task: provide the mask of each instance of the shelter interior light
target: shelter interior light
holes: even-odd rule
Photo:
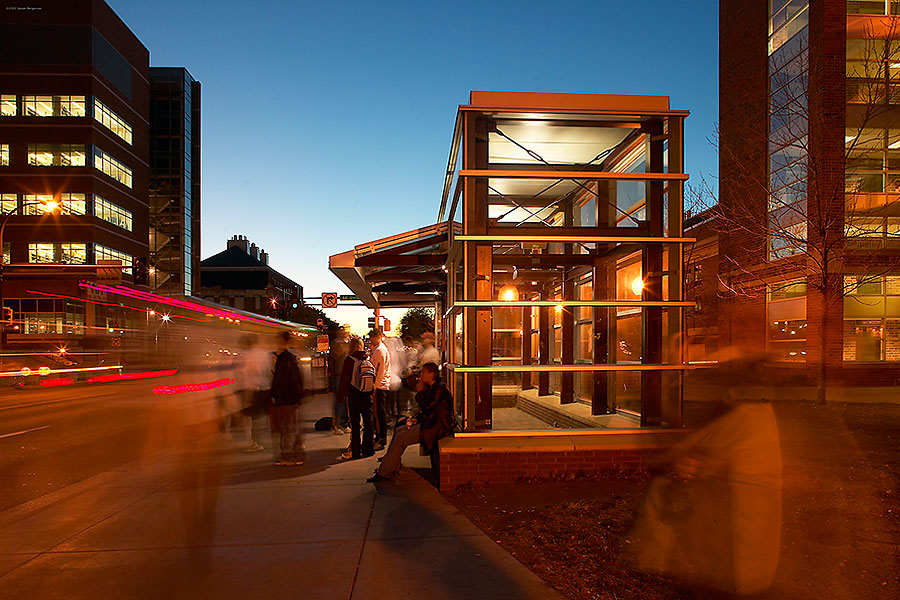
[[[508,285],[502,287],[499,292],[499,301],[516,301],[520,298],[517,290],[514,286]]]
[[[632,292],[637,295],[641,295],[643,291],[644,283],[643,279],[641,277],[637,277],[632,281],[631,288]]]

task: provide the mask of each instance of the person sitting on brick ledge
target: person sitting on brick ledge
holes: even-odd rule
[[[453,397],[440,378],[438,365],[432,362],[423,364],[416,390],[416,402],[421,412],[407,420],[405,426],[397,426],[387,451],[377,471],[367,482],[372,483],[388,480],[400,470],[402,455],[406,448],[418,442],[426,454],[437,452],[439,439],[452,435],[454,427]]]

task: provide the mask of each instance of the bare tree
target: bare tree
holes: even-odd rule
[[[846,175],[868,167],[882,171],[887,148],[900,150],[900,131],[890,140],[888,124],[900,115],[900,45],[896,18],[882,31],[867,31],[862,39],[850,40],[847,73],[844,150],[825,149],[824,132],[832,130],[841,117],[819,107],[810,108],[809,61],[806,50],[786,58],[782,64],[770,64],[769,109],[769,131],[746,130],[745,137],[768,146],[766,176],[760,177],[759,168],[746,167],[744,157],[736,155],[734,144],[717,144],[721,156],[739,171],[729,175],[731,182],[738,182],[746,202],[732,201],[726,205],[709,201],[717,195],[704,181],[693,189],[703,203],[712,204],[720,240],[727,239],[729,251],[723,254],[723,268],[735,275],[722,281],[725,295],[759,296],[773,283],[804,279],[807,285],[807,307],[812,297],[820,304],[818,314],[817,400],[825,403],[827,375],[827,351],[830,314],[843,297],[888,272],[891,264],[881,249],[892,244],[883,217],[900,204],[889,192],[900,192],[900,178],[881,190],[876,178]]]

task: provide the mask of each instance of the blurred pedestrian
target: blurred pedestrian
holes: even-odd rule
[[[271,392],[273,404],[270,409],[271,428],[273,433],[273,459],[276,466],[303,465],[304,455],[302,437],[299,427],[299,412],[300,404],[305,392],[303,380],[297,357],[289,348],[293,337],[289,331],[283,331],[276,335],[277,350]]]
[[[329,366],[331,371],[332,387],[334,394],[333,418],[332,427],[334,434],[344,434],[349,427],[349,420],[347,408],[345,402],[346,398],[339,395],[342,371],[349,352],[348,345],[350,334],[344,327],[340,327],[331,343],[329,350]]]
[[[364,350],[362,341],[358,336],[350,339],[348,346],[349,354],[345,359],[338,393],[342,401],[346,400],[349,413],[350,435],[350,446],[341,456],[345,461],[374,455],[374,438],[372,414],[372,399],[375,386],[375,370]]]
[[[391,372],[390,354],[384,342],[384,333],[377,328],[370,331],[369,336],[371,351],[371,361],[375,369],[375,390],[373,402],[375,429],[375,451],[381,450],[385,447],[387,439],[387,419],[385,411],[386,395],[390,388]]]
[[[241,367],[237,375],[238,390],[243,402],[241,412],[244,422],[245,437],[248,443],[247,452],[258,452],[264,450],[258,430],[255,439],[253,434],[254,424],[258,424],[261,416],[267,414],[269,406],[274,364],[272,355],[258,347],[259,341],[257,334],[247,334],[241,337]]]
[[[388,423],[393,425],[400,413],[399,400],[399,395],[402,384],[401,374],[405,369],[406,356],[400,338],[396,337],[386,337],[385,342],[390,354],[391,375],[389,389],[386,395],[385,411],[387,416]]]
[[[423,364],[417,386],[416,401],[420,410],[415,416],[407,419],[405,424],[397,427],[391,440],[391,444],[383,458],[380,466],[376,472],[367,482],[374,483],[389,479],[397,473],[401,466],[402,455],[406,448],[416,443],[420,444],[424,453],[430,455],[437,451],[439,439],[452,435],[455,421],[452,396],[440,377],[438,365],[432,362]]]
[[[423,365],[430,362],[439,365],[442,363],[440,353],[435,346],[435,335],[431,332],[426,332],[421,335],[422,348],[418,355],[418,365],[420,370]]]

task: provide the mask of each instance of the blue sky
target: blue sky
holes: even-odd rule
[[[185,66],[202,84],[202,257],[224,250],[226,238],[243,233],[270,253],[270,265],[304,285],[307,296],[326,291],[349,293],[327,269],[327,257],[359,243],[435,222],[456,109],[472,89],[670,95],[672,107],[693,112],[686,124],[686,167],[693,180],[717,175],[717,157],[709,141],[717,120],[717,2],[706,0],[686,3],[654,0],[624,3],[603,1],[507,2],[277,1],[107,0],[150,50],[152,66]],[[339,309],[329,316],[362,328],[367,312]]]

